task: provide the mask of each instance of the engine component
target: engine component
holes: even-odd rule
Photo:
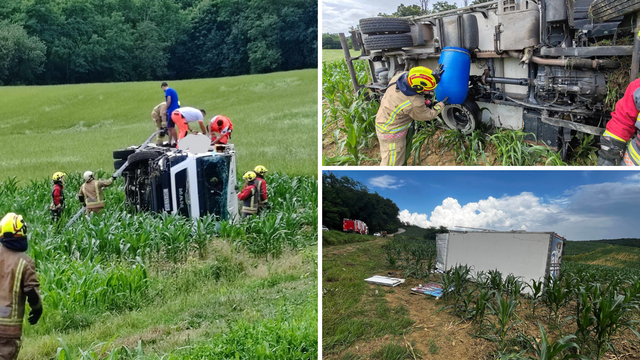
[[[594,103],[603,100],[607,93],[604,74],[586,70],[569,70],[561,67],[553,66],[540,66],[538,70],[538,74],[535,80],[536,93],[539,98],[549,100],[559,99],[560,95],[573,97],[569,99],[563,99],[572,102],[587,102]]]

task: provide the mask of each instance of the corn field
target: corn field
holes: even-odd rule
[[[496,129],[482,122],[472,134],[464,135],[458,130],[452,130],[446,127],[441,117],[431,122],[415,122],[416,128],[407,134],[407,150],[405,162],[408,165],[438,165],[427,158],[430,154],[440,158],[445,154],[451,156],[456,165],[486,165],[519,166],[542,165],[552,166],[575,165],[597,165],[597,151],[594,136],[590,135],[580,136],[579,145],[573,151],[571,158],[565,162],[558,151],[542,145],[535,145],[525,140],[525,136],[534,136],[518,130]],[[354,93],[345,60],[331,62],[323,61],[322,75],[323,81],[322,85],[323,107],[322,120],[324,144],[323,149],[323,165],[359,165],[364,161],[369,165],[379,163],[379,155],[372,157],[365,154],[376,153],[378,145],[375,129],[375,118],[380,104],[368,91],[362,90],[358,94]],[[354,65],[359,83],[364,84],[371,81],[367,73],[366,62],[355,60]],[[327,144],[331,144],[331,150],[327,150]]]
[[[82,217],[67,229],[63,226],[82,207],[75,197],[82,182],[81,173],[69,174],[65,184],[66,208],[59,223],[52,223],[49,211],[51,200],[51,182],[47,179],[33,180],[20,186],[14,177],[0,182],[0,213],[14,212],[23,215],[29,230],[29,255],[35,260],[43,298],[44,314],[37,327],[26,327],[26,332],[33,331],[39,334],[84,328],[96,322],[100,315],[137,309],[152,302],[155,295],[162,292],[153,274],[167,267],[163,264],[184,264],[190,257],[206,258],[211,241],[216,238],[229,242],[236,248],[248,251],[258,257],[273,259],[289,249],[298,250],[317,242],[317,180],[312,177],[292,177],[277,173],[267,176],[270,208],[254,218],[247,218],[235,224],[217,220],[213,215],[195,220],[167,214],[137,213],[126,205],[122,180],[105,190],[106,208],[89,219]],[[237,274],[221,265],[221,269],[207,268],[206,278],[218,279]],[[110,175],[96,172],[96,177],[105,178]],[[62,348],[60,358],[69,358]],[[82,358],[92,358],[88,352]]]
[[[462,321],[471,323],[473,335],[495,343],[497,359],[602,359],[621,354],[637,351],[637,346],[630,350],[623,347],[640,341],[639,325],[640,315],[640,270],[634,269],[580,264],[567,261],[563,262],[560,276],[541,279],[523,279],[510,274],[503,274],[496,270],[483,272],[464,265],[453,267],[441,274],[434,273],[436,252],[434,241],[415,240],[399,237],[383,245],[389,269],[400,270],[404,277],[426,282],[435,281],[442,283],[444,306],[440,309],[448,311]],[[536,324],[534,332],[526,324]]]

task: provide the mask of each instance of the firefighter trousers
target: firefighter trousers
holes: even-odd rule
[[[405,131],[399,134],[391,134],[377,133],[380,147],[381,157],[381,166],[401,166],[405,163],[406,143],[406,136],[407,132]]]
[[[18,354],[20,349],[20,339],[8,339],[0,338],[0,360],[15,360],[18,358]]]

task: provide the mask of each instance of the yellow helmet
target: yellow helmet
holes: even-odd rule
[[[27,233],[27,226],[23,219],[23,217],[14,213],[7,213],[0,221],[0,238],[8,239],[9,238],[14,238],[25,237]]]
[[[52,179],[54,182],[57,181],[63,181],[66,176],[67,175],[63,172],[57,172],[53,174]]]
[[[422,66],[418,66],[411,69],[408,74],[407,79],[409,86],[415,91],[419,93],[432,90],[437,86],[437,82],[436,78],[432,74],[432,70],[426,67]]]
[[[257,175],[264,176],[268,171],[265,167],[261,165],[257,165],[254,169],[254,171]]]
[[[255,180],[256,176],[256,173],[252,171],[248,171],[243,175],[243,179],[248,180],[246,181],[251,181]]]

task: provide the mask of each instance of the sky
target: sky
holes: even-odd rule
[[[396,11],[400,4],[408,5],[418,4],[418,1],[412,2],[412,0],[404,1],[372,0],[322,0],[322,33],[337,33],[342,32],[347,33],[349,28],[358,24],[359,19],[363,18],[376,16],[380,13],[385,13],[390,14]],[[460,8],[463,4],[463,0],[449,0],[449,3],[456,3]],[[437,1],[431,0],[430,7]]]
[[[636,171],[517,170],[501,171],[491,170],[439,171],[376,171],[361,170],[357,171],[330,171],[339,176],[348,176],[365,184],[370,190],[394,201],[400,209],[399,218],[403,221],[420,227],[445,226],[452,229],[457,226],[496,230],[552,231],[571,240],[592,240],[631,237],[640,239],[640,230],[638,217],[640,202],[640,172]]]

